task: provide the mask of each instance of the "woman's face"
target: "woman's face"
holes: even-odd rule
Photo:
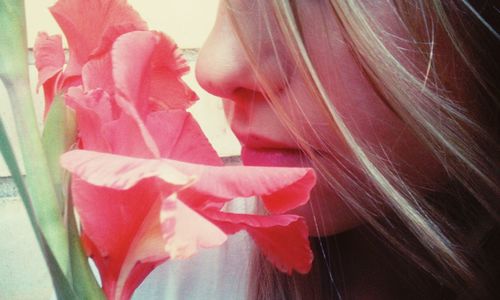
[[[244,38],[257,58],[258,67],[288,113],[305,142],[310,145],[319,156],[320,162],[327,166],[335,159],[339,170],[330,170],[337,180],[362,203],[373,201],[358,187],[369,182],[354,165],[354,157],[345,145],[342,136],[330,125],[324,109],[312,96],[292,60],[285,43],[278,33],[278,25],[272,21],[266,21],[265,14],[270,11],[270,1],[230,0],[231,13],[225,3],[221,3],[215,25],[200,53],[196,68],[197,78],[201,86],[209,92],[224,99],[226,113],[232,129],[242,145],[242,160],[246,165],[312,166],[299,149],[297,142],[273,111],[246,58],[245,51],[233,28],[229,13],[233,14],[244,33]],[[435,188],[443,171],[403,122],[384,104],[356,61],[342,35],[339,23],[329,7],[328,1],[310,0],[297,0],[296,4],[308,52],[333,104],[354,136],[370,147],[370,153],[393,165],[401,176],[414,186],[424,186],[428,189]],[[300,209],[296,213],[303,215],[309,223],[312,235],[325,235],[337,233],[358,226],[361,222],[342,201],[339,191],[330,187],[321,176],[309,205]],[[374,5],[367,5],[368,12],[388,31],[386,39],[391,39],[412,54],[410,42],[404,42],[408,36],[387,1],[373,1]],[[319,213],[323,216],[320,223],[320,233],[316,231]],[[352,173],[350,177],[345,176],[346,172]]]

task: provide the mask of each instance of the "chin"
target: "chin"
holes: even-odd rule
[[[365,222],[355,215],[349,207],[342,200],[339,195],[329,188],[324,186],[320,180],[312,192],[310,201],[305,205],[288,212],[291,214],[296,214],[304,217],[309,229],[309,235],[315,237],[321,237],[328,236],[344,232],[355,228],[364,224]]]

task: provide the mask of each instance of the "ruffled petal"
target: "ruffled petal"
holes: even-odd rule
[[[190,208],[181,201],[174,194],[164,201],[163,201],[161,217],[162,229],[166,242],[165,249],[171,258],[187,258],[196,253],[199,248],[209,248],[219,246],[225,242],[227,237],[223,231],[208,220]]]
[[[189,72],[189,67],[180,50],[173,40],[162,33],[156,33],[159,37],[158,43],[151,61],[152,66],[151,85],[149,99],[152,104],[159,109],[188,109],[198,98],[197,94],[180,78],[184,75]]]
[[[224,167],[193,164],[165,159],[141,159],[83,150],[76,150],[65,153],[61,158],[62,166],[78,176],[93,184],[118,189],[126,189],[146,178],[156,177],[171,185],[190,184],[189,189],[196,193],[210,197],[228,200],[241,197],[261,196],[267,209],[272,213],[281,213],[305,204],[308,200],[310,191],[315,183],[315,175],[312,169],[298,168],[275,168],[231,166]],[[197,180],[192,182],[193,177]]]
[[[107,93],[101,90],[95,90],[84,94],[81,88],[70,88],[65,96],[65,103],[74,110],[76,114],[76,118],[78,126],[80,142],[85,149],[98,151],[109,152],[110,146],[108,142],[103,135],[102,130],[104,124],[111,121],[113,117],[112,108],[109,96]]]
[[[35,61],[35,65],[38,71],[38,76],[37,91],[45,82],[59,73],[63,68],[65,61],[64,51],[62,45],[61,35],[53,35],[49,36],[46,32],[39,32],[35,42],[33,52]]]
[[[113,45],[112,54],[112,60],[113,64],[116,68],[113,69],[113,79],[114,77],[117,92],[136,107],[139,111],[143,111],[147,106],[147,99],[149,91],[148,87],[150,79],[150,60],[157,42],[157,38],[155,34],[148,31],[142,32],[133,32],[120,36]]]
[[[194,177],[187,175],[168,163],[163,162],[158,160],[134,158],[131,157],[84,150],[73,150],[62,155],[60,160],[62,167],[91,184],[98,186],[122,190],[131,188],[139,182],[146,179],[155,177],[161,180],[168,185],[173,186],[181,186],[189,184],[194,180]]]
[[[168,162],[186,174],[194,175],[197,179],[188,190],[192,197],[197,193],[213,199],[225,199],[225,201],[232,199],[256,196],[260,196],[267,210],[271,213],[276,214],[280,214],[303,205],[309,200],[309,195],[316,181],[314,170],[306,168],[251,167],[233,166],[217,167],[191,164],[174,161]]]
[[[290,274],[294,271],[304,274],[309,272],[312,264],[313,256],[309,243],[308,236],[308,228],[303,218],[295,215],[284,215],[264,216],[228,213],[212,210],[207,210],[203,214],[227,233],[232,234],[240,230],[245,230],[248,232],[267,259],[281,271]]]
[[[38,81],[36,89],[38,93],[39,88],[43,85],[45,97],[45,109],[44,116],[46,115],[49,109],[57,90],[56,84],[57,80],[57,77],[61,72],[65,62],[64,49],[63,51],[61,36],[59,35],[54,35],[50,36],[44,32],[40,32],[36,38],[33,51],[35,60],[35,65],[38,71]]]
[[[89,58],[93,54],[97,55],[106,51],[111,45],[115,38],[124,33],[135,30],[147,30],[147,26],[136,11],[125,1],[121,0],[60,0],[49,9],[63,31],[68,41],[70,52],[70,57],[65,73],[67,77],[80,75],[82,66]]]
[[[124,34],[118,38],[113,45],[112,55],[113,67],[113,75],[118,93],[134,105],[141,114],[151,110],[164,109],[187,109],[197,98],[196,94],[180,78],[190,69],[181,55],[176,44],[164,35],[157,32],[147,31],[137,31]]]

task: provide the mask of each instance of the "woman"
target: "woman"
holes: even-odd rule
[[[427,0],[372,1],[284,0],[222,0],[216,24],[200,54],[196,71],[199,82],[206,90],[225,99],[225,110],[233,130],[243,146],[242,161],[249,165],[313,166],[321,177],[310,205],[298,211],[308,221],[316,252],[315,267],[308,276],[279,274],[256,255],[248,295],[255,299],[486,299],[498,297],[498,236],[499,204],[498,143],[499,91],[496,80],[500,74],[499,59],[498,7],[491,1]]]

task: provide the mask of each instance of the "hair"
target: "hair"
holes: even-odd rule
[[[322,0],[325,7],[322,18],[336,18],[340,25],[344,41],[364,73],[382,100],[414,133],[445,169],[449,181],[442,191],[425,192],[409,184],[386,158],[375,155],[369,145],[354,135],[331,100],[309,54],[302,31],[300,15],[293,0],[256,0],[255,5],[268,8],[261,9],[269,35],[278,34],[289,50],[288,54],[297,68],[311,96],[323,109],[330,122],[331,129],[339,132],[354,157],[347,162],[333,151],[331,164],[320,163],[315,152],[306,141],[279,100],[275,91],[259,68],[258,57],[245,37],[245,29],[227,3],[235,32],[240,39],[256,77],[276,114],[291,132],[304,152],[309,156],[316,170],[354,213],[367,223],[370,234],[362,235],[378,248],[385,248],[387,253],[395,253],[400,267],[414,269],[415,281],[421,280],[429,288],[428,277],[432,278],[431,288],[440,287],[443,296],[470,299],[493,297],[495,277],[489,247],[497,243],[499,214],[498,129],[500,93],[497,80],[500,76],[500,45],[498,10],[491,1],[441,0],[392,0],[398,17],[410,35],[423,65],[413,65],[401,59],[403,53],[395,53],[396,47],[385,38],[386,30],[367,12],[365,0]],[[349,239],[341,234],[337,236],[311,239],[316,257],[313,269],[308,276],[296,275],[288,276],[275,270],[256,253],[250,297],[256,299],[328,299],[348,297],[350,288],[342,285],[342,259],[336,256],[342,240]],[[347,180],[356,181],[349,168],[358,168],[369,180],[369,184],[359,186],[371,201],[361,203],[350,190],[342,186],[332,172],[342,169]],[[437,54],[445,48],[450,54],[445,58]],[[273,32],[269,27],[271,23],[278,25],[278,33]],[[321,218],[330,217],[317,214],[320,232]],[[388,241],[390,246],[385,246],[383,241]],[[481,107],[479,112],[472,107]]]

